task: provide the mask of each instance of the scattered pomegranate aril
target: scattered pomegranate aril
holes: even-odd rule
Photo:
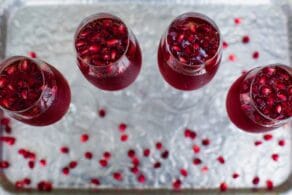
[[[53,188],[53,186],[51,182],[47,181],[41,181],[37,184],[38,190],[43,191],[47,191],[48,192],[52,190]]]
[[[3,160],[1,161],[0,162],[0,167],[1,169],[5,169],[9,167],[10,165],[11,164],[7,161]]]
[[[132,158],[135,157],[135,151],[131,149],[129,150],[128,151],[128,157]]]
[[[232,176],[235,180],[236,179],[239,177],[239,174],[237,173],[233,173]]]
[[[120,136],[120,140],[123,142],[126,142],[128,139],[128,135],[127,134],[123,134]]]
[[[126,128],[127,130],[127,125],[125,123],[121,123],[119,126],[120,133],[121,132],[125,132]]]
[[[93,155],[91,152],[85,152],[84,155],[85,158],[88,159],[92,159]]]
[[[97,178],[92,178],[91,181],[91,183],[97,186],[100,185],[100,180]]]
[[[111,157],[111,153],[106,151],[106,152],[103,153],[103,157],[106,159],[110,159]]]
[[[272,154],[271,157],[274,161],[278,161],[279,159],[279,155],[277,154]]]
[[[218,162],[222,164],[226,163],[225,162],[225,160],[223,156],[219,156],[217,159]]]
[[[41,166],[44,167],[48,164],[47,163],[45,159],[42,159],[39,161]]]
[[[220,185],[220,191],[223,192],[227,191],[228,187],[228,185],[224,182],[223,181]]]
[[[180,174],[185,177],[189,176],[188,175],[188,173],[186,169],[180,169]]]
[[[8,136],[0,136],[0,141],[3,142],[7,143],[9,145],[14,145],[16,140],[14,137]]]
[[[153,168],[157,169],[161,167],[161,163],[160,162],[156,162],[153,164]]]
[[[252,55],[253,59],[258,59],[259,57],[259,53],[260,52],[256,51],[255,52],[254,51]]]
[[[146,177],[142,174],[141,174],[137,177],[137,181],[140,183],[145,183],[146,179]]]
[[[233,61],[232,62],[236,61],[236,57],[235,54],[230,54],[228,57],[229,61]]]
[[[193,147],[192,148],[194,153],[197,154],[200,152],[200,147],[197,145],[193,145]]]
[[[107,160],[101,159],[99,162],[100,166],[105,167],[109,164],[108,163]]]
[[[263,137],[265,141],[269,141],[274,137],[270,134],[265,134]]]
[[[161,158],[166,159],[167,159],[169,155],[169,151],[167,150],[165,150],[165,151],[161,153]]]
[[[155,145],[155,146],[157,150],[161,150],[163,146],[161,142],[157,142]]]
[[[281,139],[283,140],[279,140],[278,142],[278,145],[283,147],[284,145],[285,147],[285,140]]]
[[[256,177],[253,178],[252,182],[254,185],[258,185],[260,181],[260,178],[256,176]]]
[[[37,56],[35,52],[31,51],[29,53],[28,51],[28,56],[32,58],[36,58]]]
[[[10,124],[10,119],[5,117],[3,118],[2,118],[0,123],[2,124],[0,125],[5,125],[6,126]]]
[[[98,112],[99,116],[102,118],[104,118],[106,115],[106,110],[104,109],[100,109]]]
[[[272,180],[267,180],[266,182],[266,186],[268,190],[273,190],[274,186]]]
[[[200,165],[202,162],[202,160],[198,158],[194,158],[193,160],[193,164],[196,165]]]
[[[65,154],[69,153],[69,148],[65,146],[64,146],[60,148],[60,152]]]
[[[177,179],[173,181],[172,185],[173,189],[178,190],[181,188],[181,180],[179,179]]]
[[[256,146],[258,146],[262,144],[262,141],[255,141],[254,144]]]
[[[202,141],[202,145],[206,146],[210,145],[210,140],[208,139],[203,139]]]
[[[29,161],[28,163],[28,167],[31,169],[33,169],[35,165],[35,162],[33,161]]]
[[[70,169],[75,169],[73,168],[77,167],[78,164],[77,161],[71,161],[68,166]]]
[[[249,36],[246,35],[242,37],[242,41],[245,45],[246,44],[250,42],[250,40]]]
[[[150,154],[150,149],[144,149],[143,153],[144,157],[148,157]]]
[[[241,18],[234,18],[234,23],[238,25],[241,24],[242,20]]]
[[[228,43],[224,41],[223,42],[223,49],[226,49],[228,47]]]
[[[114,172],[113,174],[113,178],[117,181],[122,181],[123,179],[123,177],[121,173],[119,172]]]
[[[62,173],[65,175],[69,175],[70,169],[68,167],[64,167],[62,170]]]
[[[80,137],[80,141],[83,142],[83,143],[88,141],[89,139],[89,135],[87,134],[82,134]]]

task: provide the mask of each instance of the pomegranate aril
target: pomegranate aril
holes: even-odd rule
[[[262,141],[255,141],[254,144],[256,146],[263,144],[262,143]]]
[[[120,123],[119,128],[120,132],[123,132],[127,129],[127,125],[124,123]]]
[[[89,135],[87,134],[82,134],[80,137],[80,141],[83,142],[87,142],[89,139]]]
[[[233,173],[232,177],[235,179],[237,179],[239,176],[239,174],[237,173]]]
[[[96,178],[92,178],[91,181],[91,183],[98,186],[99,184],[100,186],[100,180]]]
[[[272,154],[271,157],[274,161],[278,161],[279,157],[279,155],[277,154]]]
[[[220,185],[220,191],[225,192],[228,188],[227,184],[224,182],[223,181]]]
[[[75,169],[73,168],[77,167],[78,164],[77,161],[71,161],[68,166],[70,169]]]
[[[33,169],[35,165],[35,162],[33,161],[29,161],[28,163],[28,167],[31,169]]]
[[[64,167],[62,170],[62,173],[65,175],[69,175],[70,169],[68,167]]]
[[[108,163],[107,160],[102,159],[102,160],[99,161],[100,166],[105,167],[109,164]]]
[[[47,191],[48,192],[52,190],[53,188],[53,186],[51,182],[47,181],[40,181],[37,186],[38,188],[38,190],[43,191]]]
[[[159,162],[155,162],[153,166],[153,168],[155,168],[156,169],[161,167],[161,163]]]
[[[260,52],[256,51],[252,54],[253,59],[258,59],[259,57],[259,53]]]
[[[279,140],[278,143],[278,145],[283,147],[285,144],[285,140]]]
[[[256,176],[256,177],[253,178],[252,182],[254,185],[258,185],[260,181],[260,178]]]
[[[1,169],[5,169],[9,167],[10,165],[11,164],[7,161],[3,160],[1,161],[0,162],[0,167]]]
[[[163,146],[161,142],[157,142],[156,145],[155,145],[157,150],[161,150]]]
[[[185,177],[189,176],[188,175],[188,173],[186,169],[180,169],[180,174]]]
[[[119,172],[114,172],[113,174],[113,178],[117,181],[122,181],[123,179],[123,177],[121,173]]]
[[[272,180],[268,180],[267,179],[266,184],[268,190],[272,190],[274,186]]]
[[[123,142],[126,142],[128,139],[128,135],[127,134],[123,134],[120,136],[120,140]]]
[[[210,140],[208,139],[203,139],[202,141],[202,145],[206,146],[210,145]]]
[[[234,21],[235,25],[236,23],[237,25],[241,23],[241,18],[235,18]]]
[[[69,148],[65,146],[64,146],[60,148],[61,153],[67,154],[68,152],[69,154]]]
[[[200,165],[202,162],[202,160],[198,158],[196,158],[193,160],[193,164],[196,165]]]
[[[142,174],[137,177],[137,181],[140,183],[145,183],[146,179],[146,177]]]
[[[143,154],[146,158],[147,157],[150,155],[150,149],[144,149]]]
[[[106,116],[106,112],[105,109],[100,109],[99,112],[98,112],[100,117],[103,118]]]
[[[177,180],[173,181],[172,185],[175,190],[179,190],[181,187],[181,183],[180,179],[175,179]]]
[[[263,137],[265,141],[269,141],[274,137],[270,134],[265,134]]]
[[[194,145],[193,148],[194,153],[196,153],[196,154],[200,152],[200,147],[198,145]]]
[[[44,165],[45,167],[47,163],[45,159],[41,159],[40,161],[40,165],[44,167]]]
[[[169,155],[169,151],[167,150],[165,150],[165,151],[161,153],[161,158],[166,159],[167,159]]]
[[[10,119],[8,118],[2,118],[0,122],[1,124],[6,126],[10,124]]]
[[[129,150],[128,153],[128,157],[132,158],[135,157],[135,151],[133,150]]]
[[[84,155],[85,158],[88,159],[92,159],[93,155],[91,152],[85,152]]]
[[[111,153],[109,152],[105,152],[104,151],[103,156],[105,159],[109,159],[111,157]]]
[[[242,37],[242,42],[245,44],[249,43],[250,40],[249,36],[246,35]]]
[[[219,156],[217,159],[218,162],[222,164],[226,163],[225,162],[225,158],[224,160],[223,156]]]

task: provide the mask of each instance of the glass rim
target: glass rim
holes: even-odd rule
[[[0,64],[0,75],[2,72],[6,67],[19,60],[21,60],[23,59],[32,61],[37,67],[41,73],[42,77],[42,86],[46,86],[45,75],[44,77],[44,72],[41,68],[40,62],[41,64],[42,62],[43,61],[36,59],[34,59],[30,57],[24,56],[20,56],[21,55],[17,56],[12,56],[1,61]],[[40,102],[42,97],[43,97],[45,91],[43,88],[42,91],[39,96],[32,104],[33,105],[28,106],[28,107],[21,110],[12,110],[5,108],[4,107],[0,105],[0,108],[5,111],[13,113],[21,113],[29,110],[35,106],[38,102]]]
[[[199,71],[203,68],[209,63],[216,58],[221,51],[223,46],[222,45],[223,42],[221,32],[217,24],[211,18],[206,15],[196,12],[186,12],[182,14],[181,14],[174,18],[168,26],[165,33],[166,40],[166,47],[169,53],[174,59],[176,62],[177,63],[187,67],[191,67],[198,66],[198,69],[195,71]],[[198,64],[192,65],[180,62],[173,54],[170,50],[168,41],[167,36],[169,32],[170,28],[175,21],[181,18],[185,18],[184,17],[189,14],[191,17],[198,18],[205,20],[212,26],[217,30],[219,37],[219,44],[215,54],[210,58],[204,62],[200,64]]]
[[[274,122],[283,122],[283,123],[289,120],[291,117],[286,118],[282,119],[274,119],[268,116],[258,109],[258,108],[255,103],[255,101],[252,95],[253,94],[252,89],[253,85],[255,81],[255,77],[254,77],[251,82],[250,87],[249,94],[250,98],[250,102],[252,106],[261,116],[268,120],[270,120]],[[279,67],[284,70],[292,77],[292,72],[288,69],[286,68],[290,68],[288,66],[280,63],[273,63],[275,64],[271,64],[263,66],[256,67],[245,74],[247,74],[247,75],[253,71],[256,71],[256,74],[260,71],[267,67],[275,66]]]
[[[105,12],[101,12],[93,14],[89,16],[88,16],[81,21],[76,30],[74,36],[74,45],[75,51],[77,58],[88,65],[92,67],[98,67],[102,68],[109,67],[115,64],[119,61],[125,56],[128,51],[130,43],[130,36],[131,32],[126,23],[119,17],[109,13]],[[78,52],[76,47],[76,43],[75,41],[77,38],[81,30],[88,24],[94,21],[95,20],[102,19],[106,19],[106,18],[118,20],[120,22],[125,26],[127,34],[127,44],[125,48],[125,50],[121,56],[113,62],[112,62],[107,65],[94,65],[90,63],[84,62],[84,58],[81,58],[81,57]]]

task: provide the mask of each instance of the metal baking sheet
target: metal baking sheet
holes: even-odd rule
[[[175,181],[179,179],[181,183],[180,189],[203,190],[217,190],[225,184],[232,190],[267,189],[267,181],[271,180],[275,189],[283,189],[291,173],[291,123],[270,133],[272,140],[264,140],[265,134],[250,134],[237,129],[228,119],[225,108],[225,100],[228,88],[241,72],[257,66],[279,62],[289,65],[289,52],[288,17],[279,7],[272,3],[248,4],[205,3],[188,1],[184,3],[177,1],[127,1],[66,1],[60,4],[55,1],[43,0],[45,1],[6,1],[3,5],[1,21],[1,56],[24,55],[31,51],[36,52],[38,57],[57,67],[70,82],[73,97],[70,110],[62,120],[52,126],[44,127],[34,127],[25,125],[14,120],[11,121],[12,133],[8,134],[3,131],[2,136],[16,137],[15,145],[1,142],[2,158],[10,163],[10,167],[3,170],[3,176],[6,184],[14,185],[17,180],[30,177],[32,183],[24,188],[36,189],[38,183],[42,180],[50,181],[55,189],[173,189]],[[83,18],[97,12],[109,12],[121,17],[134,32],[141,46],[143,55],[143,68],[136,82],[125,90],[117,92],[105,92],[95,88],[85,80],[77,67],[73,47],[73,35],[78,25]],[[210,84],[199,90],[191,92],[184,92],[173,89],[164,82],[157,67],[156,56],[159,39],[173,18],[186,11],[194,11],[203,13],[214,19],[223,34],[224,41],[228,43],[228,47],[223,50],[223,59],[217,74]],[[29,168],[28,161],[17,153],[21,147],[36,153],[35,168]],[[133,164],[127,154],[130,149],[134,150],[140,162],[138,175],[131,173],[129,169]],[[72,160],[78,161],[78,166],[70,171],[70,175],[64,175],[61,170]],[[105,151],[109,151],[112,156],[107,167],[101,167],[99,163]],[[187,127],[198,134],[194,140],[185,137],[183,132]],[[98,111],[101,107],[105,109],[107,114],[104,118],[99,118]],[[127,123],[127,129],[122,134],[119,130],[119,123]],[[89,134],[89,140],[85,143],[80,142],[81,134]],[[61,146],[68,146],[70,150],[69,154],[60,153]],[[89,160],[83,157],[86,151],[93,152],[93,158]],[[116,171],[122,174],[122,180],[118,181],[112,176]],[[150,157],[144,157],[142,151],[146,148],[150,149]],[[249,44],[243,44],[241,40],[246,35],[250,37]],[[91,184],[91,178],[98,178],[100,182],[98,186]],[[198,165],[193,164],[193,158],[200,158],[202,163]],[[126,133],[128,140],[122,143],[120,137]],[[146,177],[143,183],[136,178],[142,174]],[[166,159],[160,156],[166,150],[170,153]],[[251,57],[256,50],[260,55],[258,59]],[[211,142],[208,146],[201,144],[206,138]],[[194,153],[193,145],[200,147],[200,152]],[[162,150],[156,148],[157,141],[163,144]],[[181,175],[181,169],[187,170],[188,177]],[[44,167],[38,162],[44,158],[47,163]],[[160,168],[152,168],[156,162],[162,163]],[[240,18],[240,25],[234,22],[234,18]],[[279,140],[284,140],[285,146],[279,146]],[[223,157],[225,162],[221,164],[217,157]],[[273,160],[272,154],[277,154],[279,159]],[[254,180],[257,176],[260,180],[256,186]],[[233,179],[233,173],[238,173],[239,177]],[[255,142],[262,143],[256,146]]]

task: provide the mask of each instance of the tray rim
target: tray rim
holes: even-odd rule
[[[59,5],[63,6],[74,5],[84,5],[100,3],[103,4],[114,3],[123,3],[128,4],[132,3],[149,4],[162,4],[173,3],[186,5],[192,3],[192,0],[187,0],[183,2],[178,0],[165,0],[161,1],[157,0],[150,0],[146,1],[142,0],[117,0],[119,1],[111,0],[88,0],[84,1],[76,0],[69,0],[62,2],[55,0],[0,0],[0,57],[1,61],[5,57],[6,39],[6,30],[7,24],[14,16],[18,11],[27,7],[47,5],[50,6]],[[85,189],[71,188],[67,189],[63,188],[54,188],[53,193],[61,194],[70,192],[70,194],[83,194],[97,191],[103,194],[112,194],[118,192],[122,194],[134,194],[138,192],[142,194],[168,194],[176,191],[164,188],[156,189],[147,189],[149,188],[141,189],[117,188],[91,188]],[[238,5],[245,1],[245,6],[252,6],[260,4],[267,5],[274,5],[277,10],[282,12],[287,18],[289,55],[290,66],[292,61],[292,0],[284,0],[280,2],[276,0],[261,0],[256,2],[252,0],[235,0],[230,6]],[[0,169],[0,185],[5,190],[11,193],[20,192],[40,192],[35,188],[30,188],[19,190],[15,189],[14,185],[6,176],[4,171]],[[279,185],[275,186],[271,193],[283,193],[292,191],[292,162],[290,165],[290,173],[285,181]],[[199,193],[201,194],[217,193],[221,191],[218,188],[194,189],[185,188],[178,191],[184,194]],[[212,2],[212,6],[222,4],[226,5],[230,4],[225,0],[211,1],[198,0],[195,4],[204,5]],[[230,188],[226,193],[243,193],[252,192],[252,188]],[[265,188],[258,188],[252,193],[259,193],[268,192]],[[0,159],[2,159],[2,144],[0,144]],[[290,130],[292,130],[292,120],[289,123]],[[0,125],[0,132],[3,132],[3,127]],[[292,135],[291,140],[292,142]]]

